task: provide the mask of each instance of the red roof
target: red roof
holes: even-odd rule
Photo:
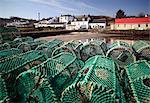
[[[124,23],[122,24],[129,23],[150,23],[150,17],[146,17],[142,18],[127,18],[115,19],[115,24],[117,24]]]

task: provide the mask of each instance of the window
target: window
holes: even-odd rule
[[[138,24],[138,27],[140,27],[140,24]]]
[[[146,27],[148,27],[148,24],[146,24]]]
[[[124,27],[126,27],[126,24],[124,24]]]

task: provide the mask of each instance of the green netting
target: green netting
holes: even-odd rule
[[[5,27],[0,27],[0,32],[2,36],[2,38],[4,42],[9,41],[14,39],[16,35],[14,33],[18,32],[17,28],[9,27],[11,28]]]
[[[81,48],[83,44],[82,43],[78,41],[72,40],[73,41],[66,42],[63,46],[67,47],[72,49],[78,58],[81,59],[80,52],[80,48]]]
[[[30,42],[35,40],[31,37],[27,36],[28,37],[22,37],[22,41],[25,42]]]
[[[29,69],[34,66],[39,64],[45,60],[46,58],[44,57],[46,56],[38,52],[34,51],[31,51],[23,54],[16,55],[9,58],[3,59],[5,60],[0,61],[0,73],[2,74],[2,78],[4,78],[6,83],[6,86],[8,91],[8,95],[13,99],[15,98],[16,94],[14,90],[14,83],[16,78],[20,73]]]
[[[132,47],[136,56],[137,56],[137,59],[148,59],[146,60],[150,59],[150,42],[148,41],[138,41],[134,43]]]
[[[65,67],[65,64],[62,64],[64,63],[57,60],[50,58],[48,59],[39,65],[36,66],[32,68],[32,69],[37,71],[41,73],[44,77],[49,79],[49,80],[53,79],[51,78],[55,76],[65,69],[66,65]]]
[[[61,99],[61,103],[88,103],[87,99],[86,101],[86,95],[85,97],[84,90],[82,89],[87,89],[85,87],[83,88],[82,84],[80,83],[76,84],[73,84],[69,86],[63,91]]]
[[[65,43],[64,44],[63,46],[64,46],[74,49],[78,47],[78,46],[82,44],[82,43],[78,41],[73,40]]]
[[[7,57],[13,56],[14,55],[22,53],[20,52],[22,51],[16,48],[11,48],[13,49],[9,49],[0,51],[0,58],[1,60]]]
[[[150,64],[146,61],[142,60],[144,61],[137,61],[137,62],[130,65],[126,68],[129,79],[130,80],[131,88],[132,89],[135,102],[144,103],[149,103],[150,101]]]
[[[60,46],[63,42],[63,41],[56,39],[54,39],[50,41],[37,47],[36,50],[38,50],[44,53],[49,57],[51,57],[52,53],[54,50],[55,49]]]
[[[29,44],[25,42],[23,42],[16,47],[22,51],[22,52],[26,52],[31,50],[31,48]]]
[[[81,58],[80,55],[80,46],[83,44],[77,41],[70,41],[65,43],[64,44],[57,48],[53,51],[52,56],[54,56],[62,52],[69,52],[73,54],[74,55],[75,55],[80,59]]]
[[[96,40],[98,41],[92,41],[87,44],[86,44],[82,46],[81,46],[80,50],[81,48],[80,53],[81,57],[83,61],[85,61],[89,58],[96,55],[101,55],[105,56],[106,55],[107,47],[105,43],[101,41]]]
[[[47,46],[51,47],[52,45],[52,47],[55,46],[59,45],[59,46],[63,44],[63,41],[58,39],[52,39],[52,40],[44,44]]]
[[[0,47],[0,51],[3,50],[10,49],[11,48],[9,43],[3,43],[5,44],[1,44]]]
[[[3,103],[6,98],[8,97],[5,83],[3,79],[1,78],[1,74],[0,77],[0,103]]]
[[[126,102],[124,97],[122,89],[119,83],[119,80],[117,76],[117,68],[114,62],[110,59],[106,57],[98,56],[99,55],[92,57],[85,63],[85,65],[82,70],[80,70],[76,79],[72,85],[74,85],[67,88],[62,94],[62,102],[66,103],[70,103],[67,101],[73,102],[75,102],[71,100],[74,100],[72,95],[74,94],[74,96],[79,94],[81,95],[75,98],[79,98],[76,100],[83,101],[89,101],[89,103],[93,102],[94,103],[93,101],[95,101],[95,103],[109,102],[113,102],[117,101],[120,103],[124,103]],[[84,84],[83,86],[79,86],[82,84]],[[82,98],[84,100],[81,100],[81,96]],[[93,83],[95,84],[97,85],[93,85]],[[95,90],[96,88],[96,92]],[[81,93],[82,92],[84,93]]]
[[[15,39],[11,41],[7,41],[8,44],[9,42],[10,47],[13,48],[17,48],[18,45],[22,43],[22,39],[20,38],[15,38]]]
[[[0,27],[0,33],[2,33],[13,32],[17,32],[18,31],[17,28],[12,27],[8,28],[10,27]]]
[[[73,49],[69,47],[63,46],[56,48],[52,53],[51,57],[58,55],[58,54],[68,52],[72,54],[73,55],[75,55],[75,53]]]
[[[36,102],[41,103],[57,103],[57,100],[53,90],[52,89],[50,84],[48,80],[42,77],[42,75],[38,72],[34,70],[28,70],[28,71],[21,73],[17,78],[15,86],[16,86],[16,90],[21,100],[18,101],[21,102],[29,102],[29,103],[31,102],[38,103]]]
[[[133,55],[131,50],[129,44],[125,43],[127,42],[120,41],[116,41],[118,42],[115,42],[111,45],[109,50],[107,52],[106,56],[110,57],[122,68],[125,66],[129,65],[131,63],[135,62],[135,58],[136,59],[134,55]]]
[[[27,42],[30,46],[32,50],[35,50],[38,46],[42,45],[47,41],[44,41],[40,40],[42,41],[38,40],[39,41],[35,40],[34,41],[30,41],[29,43],[29,41]]]
[[[52,86],[54,89],[55,93],[58,97],[59,99],[61,94],[61,93],[66,87],[72,83],[76,76],[78,71],[83,67],[84,63],[80,60],[77,59],[76,56],[75,56],[70,53],[67,52],[63,53],[63,52],[57,55],[52,58],[47,59],[46,61],[39,65],[34,67],[33,69],[32,67],[32,69],[37,71],[41,73],[44,77],[51,81],[52,85]]]
[[[3,73],[8,73],[21,67],[27,64],[28,63],[33,62],[31,61],[37,60],[41,58],[45,58],[44,55],[36,51],[29,51],[29,52],[22,54],[16,55],[1,61],[0,62],[0,72]]]
[[[47,54],[48,46],[47,46],[43,44],[41,45],[39,45],[35,50],[45,54],[47,57]]]
[[[59,99],[60,97],[60,96],[63,90],[72,83],[73,83],[73,82],[77,75],[78,71],[82,68],[84,63],[76,58],[76,56],[71,54],[72,53],[65,52],[63,52],[53,57],[53,59],[55,59],[61,62],[62,62],[65,67],[65,69],[58,74],[51,80],[52,84],[53,87],[55,92],[58,97]]]

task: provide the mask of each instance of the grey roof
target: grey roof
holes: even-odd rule
[[[106,19],[94,19],[89,22],[91,23],[106,23]]]

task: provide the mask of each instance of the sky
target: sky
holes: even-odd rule
[[[40,17],[43,18],[53,17],[67,14],[76,15],[88,15],[86,14],[95,15],[103,15],[108,16],[115,17],[116,12],[120,9],[122,9],[125,13],[127,15],[137,15],[141,12],[143,12],[147,14],[150,14],[150,0],[0,0],[0,17],[7,18],[11,17],[9,16],[14,16],[27,18],[30,19],[38,19],[38,12],[40,12]]]

